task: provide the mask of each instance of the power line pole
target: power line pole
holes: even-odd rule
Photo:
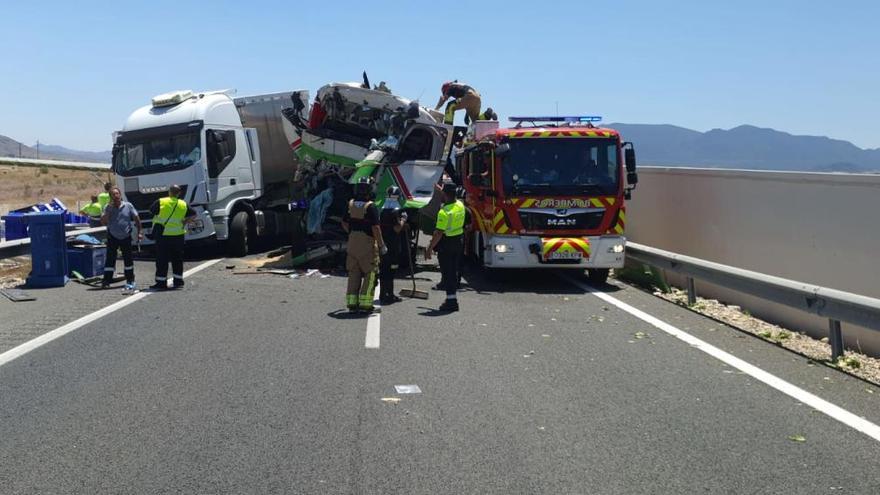
[[[36,158],[39,159],[40,157],[40,152],[39,147],[40,149],[40,145],[39,138],[36,143],[36,150],[37,154]]]

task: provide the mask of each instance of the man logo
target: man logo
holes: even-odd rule
[[[547,226],[574,226],[577,224],[577,220],[574,218],[547,218]]]
[[[567,209],[557,209],[556,213],[558,217],[559,216],[566,216],[567,214]]]

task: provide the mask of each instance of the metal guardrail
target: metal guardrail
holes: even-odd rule
[[[841,320],[880,332],[880,299],[873,298],[742,269],[651,247],[631,242],[627,242],[627,256],[633,260],[687,276],[688,302],[694,304],[696,297],[694,278],[755,296],[829,319],[829,338],[832,348],[832,360],[843,355],[843,343],[840,325]]]
[[[5,165],[40,166],[58,167],[91,170],[98,170],[105,171],[111,168],[111,163],[93,162],[87,162],[49,159],[32,159],[8,157],[0,157],[0,164]]]
[[[30,238],[24,238],[5,242],[0,242],[0,259],[24,255],[30,253]],[[67,231],[65,237],[68,239],[84,234],[91,235],[102,239],[106,234],[106,227],[97,227]]]

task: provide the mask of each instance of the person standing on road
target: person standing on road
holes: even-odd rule
[[[142,224],[135,207],[130,203],[122,200],[122,195],[119,187],[112,187],[110,191],[111,200],[105,209],[100,219],[101,225],[107,226],[107,250],[102,284],[102,288],[108,288],[113,278],[118,250],[121,250],[124,264],[124,272],[126,280],[125,291],[135,291],[135,278],[132,254],[132,224],[136,225],[138,243],[143,239]]]
[[[348,272],[348,282],[346,296],[346,305],[349,311],[373,311],[373,299],[379,254],[387,252],[380,227],[378,210],[372,201],[372,184],[364,178],[354,186],[354,197],[349,203],[347,213],[343,216],[342,226],[348,234],[346,268]]]
[[[380,259],[379,270],[380,292],[380,301],[383,305],[402,301],[399,297],[394,294],[394,279],[396,271],[401,262],[402,250],[402,241],[409,242],[401,235],[406,219],[406,213],[400,210],[399,199],[402,191],[396,186],[389,186],[386,192],[386,197],[379,215],[382,234],[382,238],[386,244],[387,249]]]
[[[185,232],[185,225],[191,222],[197,214],[183,199],[179,199],[181,188],[177,185],[171,185],[169,189],[169,196],[158,200],[152,204],[149,210],[153,215],[153,237],[156,243],[156,259],[155,284],[149,288],[156,290],[162,290],[167,289],[167,280],[168,262],[172,264],[173,285],[175,289],[184,287],[183,272],[183,257]]]
[[[102,210],[109,204],[111,197],[110,192],[112,185],[109,181],[104,184],[104,192],[97,195],[97,199],[100,206]]]
[[[441,274],[441,280],[439,287],[446,292],[446,299],[439,309],[441,311],[459,311],[457,297],[459,261],[463,251],[463,237],[466,212],[464,204],[456,198],[457,185],[453,183],[446,183],[442,188],[444,204],[438,212],[435,230],[425,254],[426,261],[430,259],[432,252],[437,251]]]

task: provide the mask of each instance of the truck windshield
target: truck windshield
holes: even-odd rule
[[[123,176],[150,174],[189,167],[198,161],[201,157],[200,134],[196,132],[162,137],[153,137],[149,139],[122,143],[114,147],[113,156],[113,168],[116,173]]]
[[[617,146],[617,141],[613,139],[575,138],[528,138],[526,139],[509,139],[510,150],[501,159],[503,188],[508,195],[526,194],[616,194],[619,186],[619,168]]]

